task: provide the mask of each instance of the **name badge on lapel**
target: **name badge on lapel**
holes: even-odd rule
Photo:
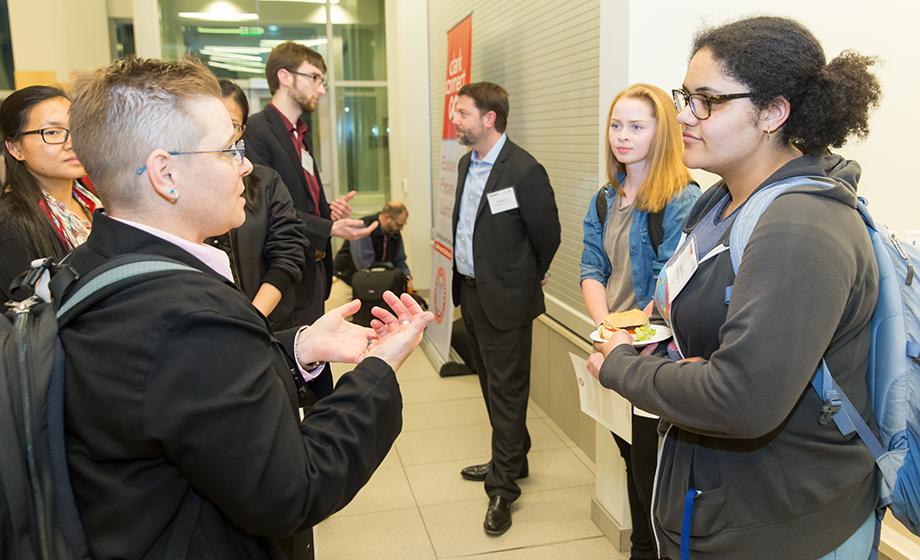
[[[314,174],[314,162],[312,157],[308,151],[303,147],[301,150],[301,162],[303,169],[312,175]]]
[[[519,207],[513,186],[487,194],[490,210],[493,215],[514,209]]]
[[[697,259],[695,238],[691,237],[688,243],[685,244],[672,259],[667,266],[666,270],[667,288],[667,303],[670,305],[687,284],[697,269],[699,264]]]

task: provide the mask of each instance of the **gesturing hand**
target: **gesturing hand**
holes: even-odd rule
[[[378,226],[378,222],[374,221],[371,225],[365,227],[364,222],[358,219],[343,218],[334,221],[331,230],[331,235],[351,241],[363,238],[369,235]]]
[[[295,354],[301,363],[320,362],[338,362],[357,363],[364,355],[368,348],[370,341],[377,338],[377,334],[374,330],[348,322],[346,318],[357,312],[361,304],[358,299],[331,310],[316,320],[302,336],[297,337],[298,345]]]
[[[401,366],[404,361],[420,342],[425,328],[434,318],[433,314],[422,310],[417,301],[408,294],[402,294],[401,299],[390,291],[386,291],[383,296],[385,303],[392,309],[392,313],[380,307],[373,307],[371,313],[377,318],[370,322],[377,338],[368,349],[367,356],[373,356],[382,359],[395,371]]]
[[[349,201],[357,195],[357,191],[352,190],[343,196],[330,202],[330,213],[332,221],[350,217],[352,210],[350,206]]]

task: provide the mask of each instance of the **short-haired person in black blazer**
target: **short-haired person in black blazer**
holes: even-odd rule
[[[332,271],[331,235],[352,241],[366,236],[377,227],[376,223],[367,226],[360,220],[349,218],[351,211],[349,201],[357,194],[353,191],[338,199],[327,202],[309,134],[309,114],[315,111],[325,91],[326,66],[322,56],[308,47],[292,42],[284,42],[273,49],[266,62],[266,78],[273,98],[264,110],[251,116],[244,134],[247,156],[251,161],[274,169],[290,191],[296,213],[303,222],[312,248],[307,250],[307,265],[301,282],[295,288],[294,324],[310,324],[323,314],[325,301],[331,291]],[[312,392],[321,397],[332,391],[332,372],[328,369],[311,383]]]
[[[377,310],[373,331],[344,320],[358,308],[355,301],[331,311],[308,328],[272,333],[266,319],[234,284],[227,254],[203,241],[241,225],[245,219],[244,176],[252,171],[223,102],[217,80],[203,64],[193,59],[177,62],[129,57],[77,79],[70,119],[75,151],[92,176],[107,212],[97,210],[89,239],[74,250],[68,262],[82,276],[122,255],[151,255],[173,259],[192,269],[148,277],[94,304],[60,331],[68,362],[64,400],[67,464],[77,507],[92,558],[270,560],[304,560],[314,558],[310,542],[292,551],[277,541],[301,534],[309,542],[312,526],[346,505],[370,478],[400,432],[402,399],[394,373],[421,339],[423,329],[434,318],[408,297],[384,296],[396,315]],[[316,402],[301,420],[297,405],[300,384],[325,360],[358,362],[354,370],[343,377],[334,393]],[[126,513],[142,511],[140,518]]]
[[[528,476],[527,455],[531,441],[525,424],[530,381],[532,321],[545,311],[542,288],[547,280],[547,272],[560,242],[560,226],[553,190],[544,167],[504,134],[509,107],[507,91],[495,84],[482,82],[461,87],[452,121],[456,129],[458,141],[473,148],[460,162],[453,221],[454,247],[453,300],[461,307],[463,319],[471,341],[471,351],[492,426],[492,458],[487,464],[465,467],[460,473],[465,479],[483,481],[490,500],[484,522],[485,532],[494,536],[504,533],[511,525],[510,505],[521,493],[515,479]]]

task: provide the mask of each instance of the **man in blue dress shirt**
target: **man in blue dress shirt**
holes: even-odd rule
[[[463,319],[469,335],[474,368],[477,372],[492,427],[492,458],[487,464],[468,466],[460,472],[465,479],[485,482],[485,490],[490,499],[484,522],[485,533],[502,535],[511,525],[510,504],[521,494],[516,479],[528,476],[527,454],[531,442],[526,426],[533,320],[545,311],[542,288],[551,262],[560,242],[560,226],[553,191],[544,167],[505,135],[509,107],[507,91],[495,84],[482,82],[464,86],[459,92],[453,120],[459,142],[473,149],[460,160],[453,223],[455,255],[453,275],[453,300],[462,310]]]

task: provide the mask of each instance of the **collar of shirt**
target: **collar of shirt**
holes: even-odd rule
[[[115,216],[108,215],[113,219],[140,230],[179,247],[192,255],[229,281],[233,282],[232,272],[228,255],[222,250],[208,245],[192,242],[178,236],[150,226]]]
[[[506,133],[502,133],[500,137],[484,158],[480,158],[478,153],[473,149],[471,156],[471,161],[477,163],[485,163],[490,165],[494,164],[507,139]]]
[[[267,106],[272,108],[281,118],[287,130],[292,134],[296,133],[301,140],[305,137],[308,132],[308,126],[299,118],[298,118],[295,126],[277,107],[270,103]]]

